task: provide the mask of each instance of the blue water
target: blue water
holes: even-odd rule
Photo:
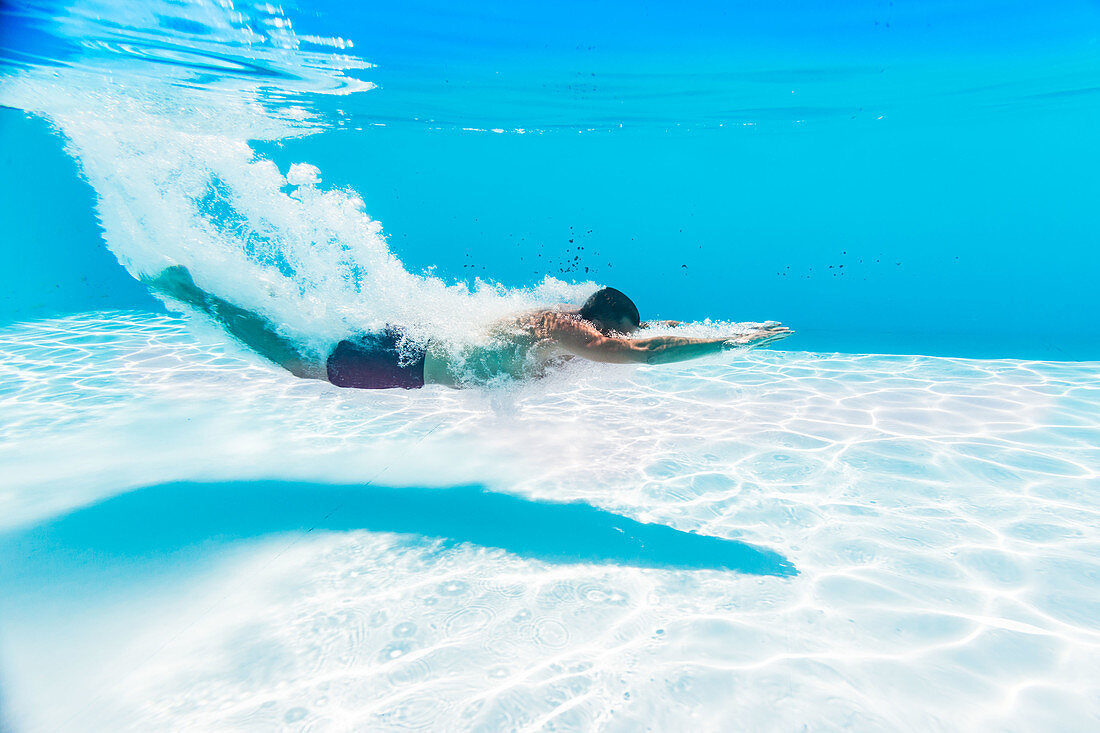
[[[469,279],[473,274],[513,287],[538,283],[548,272],[614,283],[634,296],[646,313],[694,319],[783,320],[801,332],[792,349],[1096,359],[1097,321],[1091,279],[1100,268],[1096,245],[1099,148],[1091,132],[1097,120],[1096,8],[1090,3],[1023,4],[987,3],[958,8],[857,2],[842,12],[820,3],[694,7],[689,12],[603,6],[530,17],[506,4],[446,9],[425,7],[320,6],[291,19],[315,32],[366,33],[353,50],[378,67],[353,73],[380,86],[372,92],[313,100],[335,130],[258,149],[284,167],[304,159],[322,168],[326,185],[353,187],[386,228],[393,250],[414,273],[431,266],[444,278]],[[5,179],[5,219],[62,261],[96,249],[89,192],[62,171],[33,175],[44,162],[64,168],[57,139],[5,109],[5,138],[31,141],[8,152],[17,173]],[[49,311],[40,287],[9,272],[4,306],[9,320]],[[118,290],[118,308],[142,301],[136,293],[111,281],[93,296]],[[75,231],[48,229],[46,212],[60,209]],[[39,37],[10,31],[9,45],[34,47]],[[74,272],[58,296],[58,310],[79,286]],[[180,47],[204,38],[168,28]],[[117,273],[105,262],[101,277]]]
[[[0,342],[0,730],[685,730],[1094,730],[1099,723],[1100,313],[1094,302],[1100,222],[1100,7],[1089,2],[618,3],[482,4],[305,2],[295,6],[203,1],[20,0],[0,6]],[[264,314],[318,353],[351,331],[392,321],[458,344],[477,340],[486,321],[520,308],[579,300],[603,283],[629,292],[647,318],[682,318],[689,336],[736,332],[739,323],[778,319],[798,332],[776,347],[661,368],[578,365],[536,383],[364,393],[291,377],[250,353],[205,319],[151,295],[138,279],[178,262],[205,288]]]

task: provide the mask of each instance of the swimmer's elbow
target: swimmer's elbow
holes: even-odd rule
[[[648,349],[639,346],[635,343],[625,339],[609,338],[604,338],[597,341],[590,342],[579,348],[570,350],[578,356],[591,361],[616,364],[648,363]]]
[[[616,344],[615,353],[617,363],[632,364],[644,364],[653,363],[661,351],[660,347],[655,344],[638,341],[621,340]]]
[[[665,345],[650,343],[642,343],[633,345],[633,349],[636,363],[649,364],[660,363],[662,360],[662,356],[666,350]]]

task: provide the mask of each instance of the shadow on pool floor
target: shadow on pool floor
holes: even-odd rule
[[[1,538],[0,544],[32,564],[34,555],[67,555],[73,560],[84,557],[97,564],[114,559],[160,556],[209,542],[225,543],[285,532],[336,531],[358,529],[406,534],[442,540],[446,546],[465,542],[502,549],[519,556],[554,563],[587,563],[684,570],[725,570],[758,575],[795,576],[797,569],[779,553],[737,541],[676,530],[665,525],[646,524],[581,503],[557,503],[532,500],[488,490],[476,485],[445,488],[389,487],[272,481],[207,483],[178,482],[145,487]]]

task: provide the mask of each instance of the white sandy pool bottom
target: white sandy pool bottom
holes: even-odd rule
[[[510,392],[355,392],[283,376],[169,317],[102,313],[0,330],[0,520],[12,533],[0,541],[0,686],[9,724],[17,730],[659,729],[738,730],[1095,730],[1100,720],[1100,364],[751,352],[725,363],[631,370],[592,367]],[[177,480],[239,482],[263,478],[443,487],[470,482],[533,499],[586,502],[633,518],[776,549],[799,568],[796,578],[548,563],[474,545],[449,548],[405,535],[361,531],[288,533],[202,542],[174,555],[131,557],[52,547],[45,533],[33,559],[13,554],[13,537],[122,492]],[[27,577],[31,568],[57,568],[56,576]],[[128,532],[127,526],[102,526],[101,536]]]

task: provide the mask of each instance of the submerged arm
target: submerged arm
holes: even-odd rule
[[[706,339],[664,336],[641,339],[622,339],[630,357],[629,361],[637,363],[659,364],[683,361],[718,353],[731,347],[726,338]]]
[[[741,346],[755,346],[773,342],[790,335],[792,331],[777,324],[732,337],[706,339],[687,337],[668,336],[634,339],[604,335],[584,321],[566,320],[556,325],[552,334],[555,340],[570,353],[589,360],[610,363],[632,363],[661,364],[688,360],[705,356]]]

